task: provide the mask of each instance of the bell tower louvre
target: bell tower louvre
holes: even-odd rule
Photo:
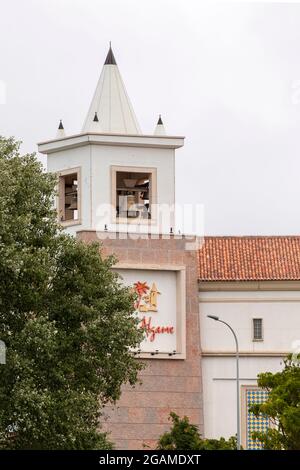
[[[136,311],[145,330],[145,338],[138,349],[132,353],[146,362],[146,367],[141,374],[142,384],[132,388],[128,385],[124,385],[121,399],[114,405],[104,407],[104,430],[109,430],[117,449],[142,449],[144,445],[154,448],[160,435],[170,428],[169,414],[172,410],[181,416],[186,416],[203,431],[202,389],[200,351],[198,284],[198,262],[196,248],[182,235],[175,235],[175,150],[184,145],[184,137],[168,135],[160,114],[153,135],[143,134],[126,91],[114,54],[110,45],[81,133],[67,136],[62,120],[59,124],[56,138],[39,144],[39,152],[47,155],[48,171],[58,175],[58,194],[55,204],[59,221],[67,232],[88,243],[97,240],[102,242],[102,255],[116,254],[118,262],[114,269],[120,273],[125,284],[134,288],[137,294]]]

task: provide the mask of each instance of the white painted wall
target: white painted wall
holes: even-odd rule
[[[203,390],[204,426],[204,431],[205,437],[212,438],[218,438],[223,437],[228,438],[235,435],[237,427],[236,422],[236,384],[235,380],[236,374],[236,362],[234,357],[203,357],[202,362]],[[240,386],[246,385],[250,386],[257,385],[256,379],[259,372],[275,372],[283,368],[283,362],[281,357],[242,357],[239,362],[240,368]],[[246,411],[241,409],[241,416]]]
[[[207,315],[214,315],[218,316],[231,325],[237,332],[241,351],[258,352],[286,352],[291,350],[292,342],[300,338],[300,291],[250,291],[248,292],[200,292],[201,346],[204,351],[232,351],[234,346],[233,339],[224,325],[207,318]],[[264,342],[252,342],[252,318],[263,318],[264,332]]]
[[[256,385],[257,374],[266,371],[274,372],[280,370],[283,366],[283,356],[287,353],[292,351],[292,342],[300,339],[300,291],[277,291],[240,291],[200,292],[199,296],[201,348],[204,355],[202,361],[203,381],[204,419],[205,436],[217,438],[222,436],[227,437],[236,434],[236,385],[235,380],[236,372],[235,357],[226,357],[226,353],[235,352],[235,345],[233,335],[225,325],[207,318],[207,315],[216,315],[230,324],[237,334],[240,351],[248,356],[240,358],[240,369],[241,385]],[[264,328],[264,342],[252,342],[252,318],[263,318]],[[209,353],[219,353],[219,356],[204,356]]]
[[[55,172],[76,167],[81,167],[82,183],[81,190],[82,212],[82,225],[77,225],[66,228],[67,232],[73,234],[82,229],[92,229],[102,231],[104,227],[104,222],[102,217],[101,204],[111,204],[111,166],[128,166],[157,168],[157,204],[172,206],[175,202],[175,149],[163,148],[119,146],[115,145],[94,145],[90,144],[83,146],[50,153],[48,157],[48,172]],[[153,232],[162,233],[160,222],[153,226]],[[109,222],[108,227],[109,231],[115,231],[117,226]],[[120,231],[127,231],[127,225],[118,225]],[[140,232],[148,232],[148,227],[141,226]]]
[[[156,168],[157,172],[157,205],[166,204],[171,207],[175,201],[175,186],[174,182],[175,174],[174,166],[175,154],[174,150],[170,149],[132,147],[110,146],[100,146],[92,145],[92,170],[93,178],[92,182],[93,186],[93,193],[92,209],[93,217],[92,226],[97,227],[99,231],[103,230],[103,224],[100,205],[104,202],[111,203],[111,166],[129,166],[145,168]],[[118,226],[120,231],[127,231],[127,226],[120,224]],[[108,226],[109,230],[115,231],[117,226],[111,223]],[[144,232],[149,232],[146,226]],[[159,231],[159,224],[157,224],[157,231]],[[141,224],[141,232],[144,228]]]

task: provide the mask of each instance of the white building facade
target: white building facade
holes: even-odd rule
[[[300,243],[298,237],[208,237],[199,254],[199,292],[200,336],[202,360],[204,423],[204,432],[206,437],[218,438],[222,436],[227,438],[236,434],[236,366],[234,337],[226,325],[208,318],[207,315],[214,315],[226,322],[233,328],[238,338],[240,359],[240,402],[242,447],[252,449],[260,446],[251,439],[251,431],[265,429],[269,422],[262,418],[258,420],[248,411],[249,404],[266,399],[266,394],[257,388],[257,374],[264,372],[276,372],[282,370],[284,357],[299,348],[300,338],[300,283],[297,279],[299,267],[298,260]]]

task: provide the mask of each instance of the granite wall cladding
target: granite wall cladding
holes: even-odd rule
[[[142,449],[146,446],[154,448],[160,435],[170,428],[169,414],[171,410],[182,416],[187,415],[191,422],[199,426],[200,432],[203,432],[203,414],[201,368],[199,322],[198,281],[197,251],[186,250],[186,239],[174,236],[165,240],[161,235],[156,239],[124,239],[117,236],[108,239],[108,232],[98,233],[91,231],[82,231],[77,234],[78,238],[86,242],[101,241],[103,256],[114,254],[120,263],[137,264],[142,268],[144,264],[186,266],[186,327],[187,331],[186,344],[186,359],[144,359],[147,367],[139,374],[143,384],[132,387],[124,384],[122,396],[116,406],[105,407],[103,429],[111,432],[111,438],[114,442],[117,449]]]

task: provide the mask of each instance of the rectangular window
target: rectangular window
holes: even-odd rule
[[[262,341],[263,339],[263,320],[260,318],[254,318],[253,321],[253,341]]]
[[[72,223],[79,223],[80,215],[80,169],[73,169],[71,170],[67,170],[59,173],[59,189],[58,206],[58,210],[59,220],[63,223],[68,225],[72,225]]]
[[[127,219],[136,222],[153,220],[153,205],[155,201],[156,181],[156,170],[154,169],[122,167],[113,167],[112,179],[113,203],[116,220]]]

